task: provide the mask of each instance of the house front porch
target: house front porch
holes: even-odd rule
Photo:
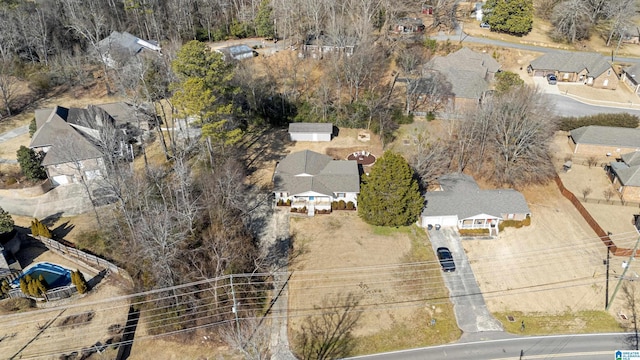
[[[458,229],[489,229],[489,233],[493,236],[498,235],[499,231],[498,227],[500,218],[489,215],[483,214],[472,217],[463,219],[458,221]]]

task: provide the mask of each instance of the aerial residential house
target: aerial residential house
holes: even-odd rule
[[[423,23],[422,19],[418,18],[399,18],[396,22],[393,28],[393,31],[398,34],[406,34],[423,33],[426,27]]]
[[[640,64],[634,64],[634,65],[622,69],[622,75],[621,79],[623,83],[627,85],[636,95],[640,95]]]
[[[258,55],[257,52],[247,45],[241,44],[243,45],[237,45],[219,48],[215,50],[223,55],[223,57],[226,61],[235,60],[242,60],[252,58]]]
[[[528,73],[533,76],[545,76],[548,74],[555,74],[559,82],[580,82],[595,88],[610,89],[616,89],[619,81],[618,77],[607,58],[598,53],[558,51],[554,51],[545,54],[533,60],[528,67]]]
[[[611,127],[591,125],[578,128],[570,131],[569,140],[569,144],[575,154],[580,154],[588,156],[613,156],[617,159],[622,154],[640,150],[640,129],[634,128]]]
[[[606,169],[610,179],[620,194],[622,200],[625,201],[640,202],[640,151],[634,151],[634,152],[622,154],[620,161],[612,161]]]
[[[459,229],[489,229],[490,236],[499,234],[499,225],[503,220],[524,220],[532,214],[523,195],[517,191],[509,189],[482,190],[471,176],[457,173],[442,176],[437,179],[442,191],[428,191],[425,195],[426,203],[420,219],[422,227],[439,225],[443,227],[455,227]]]
[[[355,37],[343,35],[330,36],[321,32],[321,35],[309,35],[303,45],[303,52],[310,55],[313,58],[322,58],[326,53],[344,54],[348,56],[352,55],[357,45],[357,40]]]
[[[113,31],[110,35],[97,43],[97,48],[105,64],[110,67],[115,67],[118,62],[123,63],[127,62],[132,57],[144,51],[156,53],[161,53],[161,48],[157,42],[151,41],[143,40],[127,32],[123,32]]]
[[[306,208],[309,216],[313,216],[316,210],[331,211],[331,202],[342,200],[346,203],[351,202],[357,207],[357,196],[360,190],[360,179],[357,161],[341,160],[334,160],[328,156],[307,150],[290,154],[278,163],[274,175],[274,194],[277,202],[290,202],[291,207],[298,209]]]
[[[134,155],[131,144],[134,140],[134,134],[128,133],[127,128],[117,121],[105,110],[97,106],[90,106],[85,109],[69,108],[58,106],[52,109],[36,109],[35,116],[37,129],[31,140],[30,147],[36,151],[41,151],[45,153],[42,163],[53,185],[62,185],[98,179],[105,175],[106,169],[104,161],[105,153],[110,152],[119,157],[131,160]]]
[[[289,123],[289,133],[292,141],[301,141],[322,142],[331,141],[333,133],[333,123]]]
[[[500,70],[501,65],[490,55],[486,53],[478,53],[468,48],[464,47],[463,48],[446,56],[437,56],[425,65],[425,73],[432,71],[437,71],[444,75],[451,84],[453,96],[451,100],[451,107],[459,109],[474,109],[482,100],[489,90],[496,73]]]

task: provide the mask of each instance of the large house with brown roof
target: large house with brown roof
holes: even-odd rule
[[[533,60],[527,68],[529,74],[533,76],[545,76],[548,74],[555,74],[559,82],[581,82],[594,88],[611,89],[616,89],[619,81],[618,77],[607,58],[598,53],[582,52],[554,51],[545,54]]]
[[[613,127],[591,125],[578,128],[571,131],[569,137],[569,144],[575,154],[580,154],[588,156],[611,156],[618,158],[623,154],[640,150],[640,129],[635,128]]]
[[[297,209],[306,208],[309,216],[313,216],[316,210],[331,210],[332,202],[341,200],[346,203],[351,202],[357,208],[357,196],[360,190],[360,179],[357,161],[343,160],[335,160],[328,156],[308,150],[299,152],[290,154],[277,164],[274,176],[274,188],[275,200],[279,203],[290,203],[291,207]]]

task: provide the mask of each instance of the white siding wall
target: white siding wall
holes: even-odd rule
[[[326,142],[331,141],[331,134],[308,133],[299,133],[291,132],[290,135],[292,141],[299,141],[322,142]]]

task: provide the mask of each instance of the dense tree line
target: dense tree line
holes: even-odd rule
[[[537,11],[538,16],[551,22],[553,27],[551,36],[557,40],[573,43],[589,39],[591,35],[598,35],[605,41],[607,46],[615,45],[615,41],[620,39],[625,35],[638,35],[638,27],[634,24],[633,19],[638,9],[638,3],[633,0],[544,0],[538,2]]]

